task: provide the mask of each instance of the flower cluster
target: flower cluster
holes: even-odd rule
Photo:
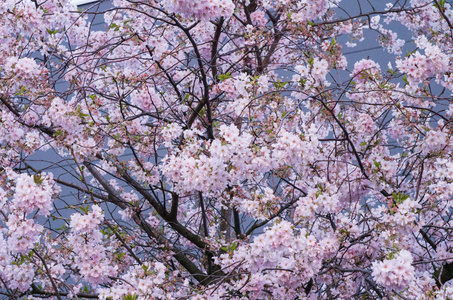
[[[248,291],[253,294],[253,299],[259,299],[266,295],[264,290],[271,291],[272,295],[274,299],[290,299],[303,290],[303,284],[309,281],[312,276],[321,268],[323,258],[331,253],[336,248],[336,242],[329,238],[319,241],[313,236],[309,235],[304,229],[300,233],[296,233],[289,222],[283,221],[276,222],[263,233],[255,238],[251,244],[241,246],[233,252],[220,255],[219,261],[227,270],[239,268],[251,274],[250,281],[246,285],[242,282],[236,283],[243,286],[245,291]],[[284,289],[287,293],[284,297],[281,293]]]
[[[110,299],[123,299],[127,297],[127,295],[136,295],[140,299],[150,299],[154,298],[169,299],[174,299],[172,295],[166,291],[166,286],[168,278],[168,271],[164,264],[157,262],[145,262],[144,264],[130,268],[122,277],[123,281],[118,281],[112,286],[108,288],[99,288],[97,291],[101,300]],[[182,293],[185,289],[183,286],[176,294]]]
[[[280,6],[287,9],[289,6],[294,10],[294,14],[291,15],[291,18],[296,22],[305,22],[308,20],[313,20],[318,18],[325,14],[327,10],[331,5],[330,1],[326,0],[317,1],[315,0],[303,0],[295,2],[287,0],[279,0],[275,1],[267,0],[263,0],[263,6],[267,9],[271,9],[276,7],[274,6]],[[292,4],[295,7],[291,7]]]
[[[407,288],[408,286],[414,278],[415,270],[413,266],[411,265],[413,260],[412,256],[410,252],[406,250],[402,250],[396,254],[391,253],[391,258],[383,260],[382,262],[378,261],[373,262],[372,267],[372,275],[375,281],[387,289],[392,290],[396,290],[398,291]]]
[[[399,199],[394,199],[389,201],[390,213],[385,215],[383,219],[385,222],[389,222],[395,225],[402,232],[406,230],[414,232],[420,228],[420,224],[416,221],[417,217],[417,210],[421,207],[419,203],[410,199],[400,200],[401,196]],[[396,205],[394,204],[393,200],[398,201]]]
[[[39,224],[35,223],[33,219],[25,219],[14,214],[11,214],[6,224],[10,233],[10,235],[8,239],[8,243],[10,251],[18,253],[24,253],[28,251],[33,248],[34,244],[39,241],[40,235],[43,230],[43,226]]]
[[[24,78],[27,78],[31,76],[36,76],[40,74],[41,72],[39,67],[35,60],[30,58],[24,57],[25,58],[9,57],[5,65],[5,71],[8,73],[13,73],[17,76]]]
[[[386,47],[389,52],[396,54],[401,54],[401,50],[405,43],[403,39],[398,39],[396,33],[390,30],[383,27],[383,25],[379,24],[380,16],[372,17],[369,25],[370,29],[379,31],[381,35],[377,38],[379,42],[382,47]]]
[[[8,264],[4,269],[0,270],[0,277],[4,283],[8,284],[11,289],[17,289],[21,292],[25,292],[29,289],[35,275],[35,273],[32,264],[24,264],[20,265],[12,264]]]
[[[318,137],[315,133],[317,129],[313,126],[308,127],[304,133],[297,134],[295,133],[282,130],[277,139],[275,144],[273,144],[273,150],[272,156],[279,165],[285,165],[294,164],[295,168],[300,172],[304,172],[304,162],[313,162],[318,158],[319,150],[321,144],[318,139]]]
[[[197,130],[188,130],[184,131],[184,137],[186,140],[186,146],[183,151],[167,156],[164,163],[161,168],[162,172],[170,179],[176,183],[178,188],[182,191],[199,190],[204,190],[210,192],[218,191],[224,188],[229,180],[233,181],[242,178],[247,178],[255,168],[260,166],[248,164],[254,158],[249,148],[250,143],[252,138],[250,134],[241,134],[236,126],[232,125],[228,126],[222,125],[219,129],[223,142],[219,139],[212,141],[210,145],[205,145],[209,152],[196,153],[198,155],[191,157],[185,157],[199,146],[200,141],[192,138],[197,134]]]
[[[305,88],[305,86],[316,87],[323,85],[329,85],[326,81],[326,76],[328,72],[329,68],[328,62],[324,59],[314,58],[309,65],[299,65],[295,67],[297,74],[293,76],[292,81],[297,83],[301,83]]]
[[[235,6],[232,0],[212,0],[206,1],[198,0],[194,1],[180,0],[164,0],[164,4],[170,11],[181,14],[187,17],[191,17],[205,21],[213,19],[220,17],[228,17],[232,15],[234,11]]]
[[[165,127],[163,128],[162,133],[164,141],[164,146],[169,147],[171,147],[171,144],[172,140],[177,139],[181,135],[183,131],[181,127],[176,123],[170,123]]]
[[[5,142],[13,144],[13,145],[20,142],[20,138],[24,136],[25,133],[23,128],[14,120],[14,116],[11,113],[0,111],[0,121],[5,125],[0,127],[0,142]]]
[[[62,99],[56,96],[52,101],[50,106],[43,118],[43,124],[50,127],[51,126],[57,127],[64,131],[64,132],[69,133],[69,137],[74,137],[75,134],[79,132],[80,127],[79,124],[79,120],[77,117],[78,113],[69,105]]]
[[[437,74],[442,73],[448,70],[449,60],[448,56],[441,51],[437,46],[433,46],[429,44],[426,44],[425,55],[422,55],[418,50],[410,56],[403,59],[398,59],[396,62],[397,67],[402,71],[400,72],[406,73],[408,82],[412,84],[417,84],[421,82],[425,79],[433,75]]]
[[[19,209],[29,214],[38,208],[38,213],[47,217],[52,209],[52,199],[54,195],[58,193],[60,189],[54,184],[52,174],[43,174],[30,176],[26,174],[19,174],[15,180],[16,182],[14,197],[14,206]]]
[[[354,81],[360,83],[364,83],[368,81],[369,79],[380,78],[380,73],[381,69],[379,65],[380,64],[378,64],[372,60],[368,59],[363,59],[354,64],[354,68],[350,76],[354,78]]]
[[[71,215],[70,226],[74,232],[81,233],[87,233],[96,229],[99,224],[103,221],[104,217],[103,211],[100,206],[96,205],[92,205],[92,211],[87,214],[83,214],[77,213]]]
[[[92,211],[84,215],[78,213],[72,214],[70,225],[72,234],[68,236],[69,245],[72,247],[74,264],[78,269],[81,275],[85,280],[92,284],[97,284],[107,282],[109,276],[115,276],[117,268],[111,264],[107,256],[107,250],[103,243],[103,237],[101,233],[97,228],[99,224],[103,221],[104,217],[102,209],[97,205],[93,205]]]
[[[298,206],[295,212],[296,216],[303,218],[313,218],[314,212],[319,213],[335,213],[339,209],[340,205],[338,197],[335,193],[326,192],[330,190],[328,183],[319,183],[318,186],[325,186],[322,190],[319,187],[315,188],[311,188],[307,190],[307,195],[301,198],[299,202]]]
[[[437,151],[441,149],[449,149],[453,146],[451,140],[448,135],[447,133],[443,132],[440,130],[429,130],[431,131],[427,132],[425,137],[424,142],[421,146],[423,153],[429,154],[428,153]]]
[[[267,212],[277,209],[279,206],[278,202],[279,200],[270,188],[265,188],[263,194],[256,195],[250,200],[244,200],[240,201],[238,198],[237,202],[241,204],[240,210],[253,216],[258,219],[266,219],[271,215]]]
[[[145,111],[149,112],[158,110],[159,107],[161,107],[161,100],[159,94],[153,89],[151,88],[147,88],[149,89],[143,89],[135,91],[131,94],[131,103],[144,110]]]

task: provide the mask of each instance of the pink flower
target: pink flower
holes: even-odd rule
[[[390,259],[386,259],[381,262],[374,261],[372,265],[372,276],[376,282],[384,287],[389,290],[403,290],[414,280],[415,270],[412,265],[412,257],[409,251],[405,250],[401,250],[400,252],[396,254],[394,258]]]

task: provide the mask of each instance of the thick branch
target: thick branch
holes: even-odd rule
[[[159,202],[150,194],[137,182],[126,172],[123,172],[122,176],[125,181],[134,188],[155,208],[157,213],[176,231],[194,244],[201,249],[210,249],[209,245],[199,236],[195,234],[186,227],[180,223],[174,218],[170,218],[171,214],[167,213]]]
[[[200,283],[204,285],[210,284],[214,278],[211,277],[205,274],[190,260],[184,255],[182,251],[175,247],[171,247],[171,243],[156,231],[139,213],[132,214],[132,218],[137,225],[140,226],[151,239],[155,239],[160,244],[164,245],[170,249],[172,249],[173,257]],[[123,209],[127,208],[127,205],[110,185],[95,168],[90,162],[84,162],[84,164],[90,172],[109,194],[110,201]],[[141,186],[139,190],[142,190]],[[189,231],[185,228],[186,231]]]

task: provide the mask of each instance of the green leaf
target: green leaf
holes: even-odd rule
[[[86,207],[82,206],[81,205],[80,209],[84,214],[87,214],[89,210],[89,205],[86,205]]]
[[[54,34],[58,33],[58,29],[53,30],[49,29],[46,29],[46,30],[50,35],[54,35]]]
[[[129,294],[124,296],[123,297],[124,300],[134,300],[138,299],[138,295],[137,297],[136,293],[132,294],[134,295]]]
[[[435,3],[433,6],[437,8],[442,10],[443,12],[445,8],[445,5],[446,1],[444,0],[439,0],[438,2],[439,6],[438,7]]]
[[[219,75],[218,78],[220,81],[223,81],[227,79],[232,78],[231,73],[232,72],[227,72],[229,73]]]
[[[40,185],[44,180],[40,174],[36,175],[33,175],[33,177],[35,184]]]
[[[393,191],[392,196],[393,198],[397,204],[398,204],[402,203],[409,198],[409,196],[401,192],[396,193],[394,192]]]
[[[69,228],[68,227],[66,224],[64,224],[60,227],[55,229],[58,231],[63,231]]]
[[[235,242],[233,242],[231,246],[230,245],[230,249],[233,251],[236,250],[237,246],[237,243]]]
[[[407,75],[405,74],[402,78],[402,80],[406,83],[404,84],[408,84]]]
[[[376,161],[377,160],[373,160],[373,162],[376,167],[376,168],[380,168],[381,167],[381,163]]]
[[[233,242],[231,245],[227,246],[220,247],[222,248],[220,249],[231,254],[235,251],[238,245],[236,242]]]
[[[305,84],[307,81],[307,79],[305,79],[301,78],[299,81],[300,84],[302,88],[305,88]]]
[[[283,82],[278,79],[277,82],[274,82],[274,86],[277,90],[281,90],[288,82]]]
[[[15,93],[16,96],[24,95],[26,92],[27,91],[25,86],[21,86],[20,90]]]
[[[80,118],[85,119],[83,118],[90,116],[87,114],[85,114],[81,112],[81,107],[79,104],[77,107],[77,111]]]
[[[113,29],[115,31],[119,31],[119,26],[117,24],[113,23],[112,23],[109,28],[109,29]]]
[[[407,51],[407,52],[405,56],[408,57],[415,53],[416,51],[416,49],[412,51]]]
[[[56,130],[54,134],[55,137],[63,136],[64,134],[63,130],[60,128]]]

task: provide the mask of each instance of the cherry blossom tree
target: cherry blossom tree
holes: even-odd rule
[[[380,9],[368,1],[312,0],[115,0],[104,10],[96,2],[89,10],[79,10],[66,0],[3,0],[0,6],[0,262],[0,293],[4,299],[319,299],[453,299],[453,160],[452,155],[453,75],[453,7],[444,0],[393,1]],[[368,40],[368,32],[376,32],[382,51],[392,54],[385,65],[374,57],[347,62],[345,48]],[[407,43],[396,34],[395,25],[411,34],[412,42]],[[105,19],[105,30],[93,30],[93,17]],[[401,49],[409,43],[407,56]]]

